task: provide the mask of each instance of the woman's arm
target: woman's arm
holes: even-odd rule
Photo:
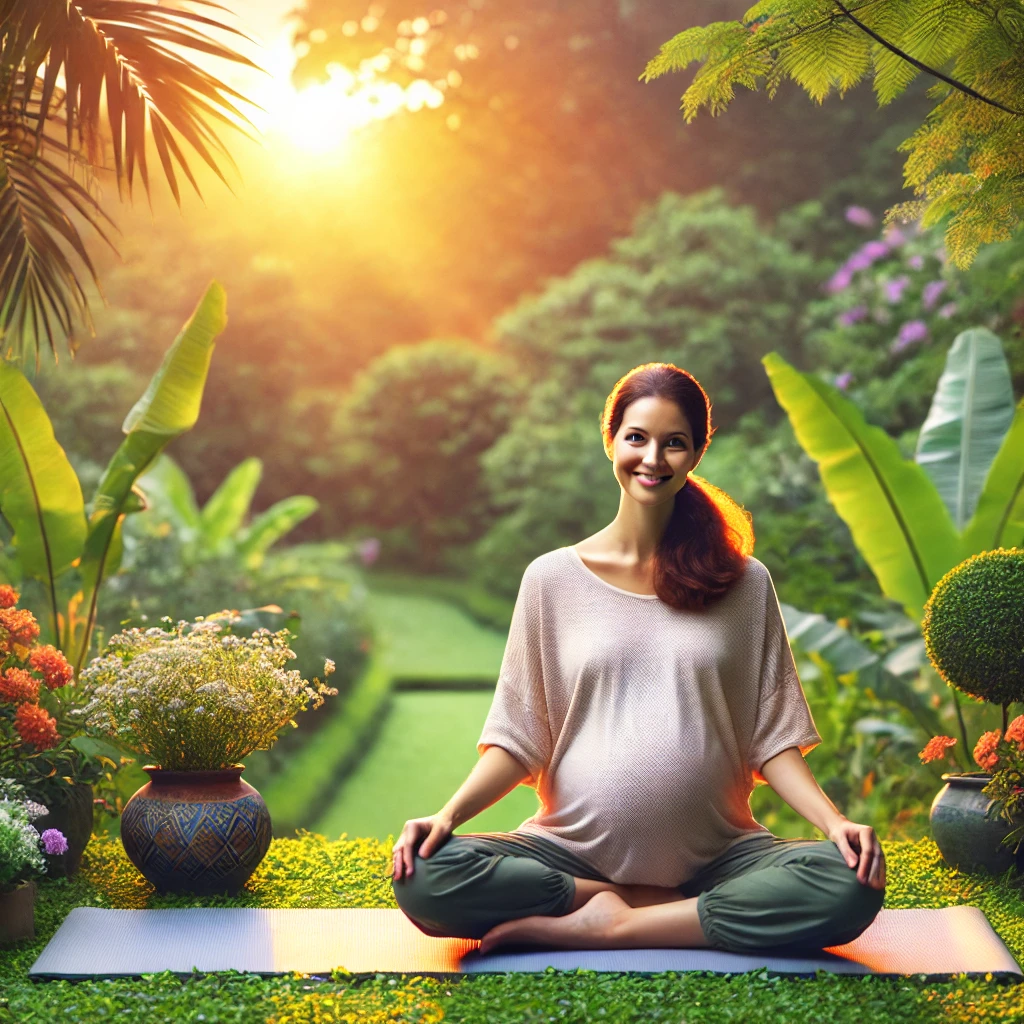
[[[531,775],[529,771],[510,753],[500,746],[491,745],[484,750],[464,783],[438,813],[450,821],[452,829],[474,817],[483,810],[495,803]]]
[[[827,835],[835,824],[846,819],[820,787],[797,746],[791,746],[762,764],[761,774],[775,792],[800,815]]]
[[[859,882],[883,890],[886,884],[886,862],[884,852],[872,826],[852,822],[840,812],[818,784],[797,746],[787,748],[762,765],[761,774],[785,802],[812,824],[817,826],[838,847],[850,869],[856,869]]]

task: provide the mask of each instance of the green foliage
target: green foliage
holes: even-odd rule
[[[382,564],[394,557],[397,564],[437,570],[443,546],[473,541],[483,530],[491,515],[479,468],[479,458],[506,430],[521,391],[513,362],[462,341],[431,341],[416,345],[395,346],[360,373],[339,407],[329,440],[329,457],[344,475],[344,501],[356,521],[371,522],[382,541]],[[395,551],[388,543],[388,530],[407,529],[414,543],[410,551]]]
[[[88,508],[84,505],[81,487],[35,392],[20,372],[10,364],[0,364],[0,451],[3,459],[0,510],[10,529],[12,552],[4,554],[13,582],[31,579],[42,584],[49,613],[49,634],[79,671],[88,653],[97,614],[99,591],[104,577],[117,569],[122,556],[122,524],[125,516],[144,507],[134,487],[137,477],[171,440],[192,428],[196,420],[215,341],[226,320],[226,297],[222,286],[213,281],[165,355],[145,392],[130,410],[121,428],[126,436],[104,469]],[[58,611],[65,599],[65,613]]]
[[[138,486],[148,502],[148,509],[134,519],[128,528],[135,538],[162,531],[167,524],[179,534],[181,541],[181,557],[188,567],[211,557],[234,559],[247,569],[255,569],[261,564],[268,549],[299,524],[318,510],[320,504],[310,496],[298,495],[280,500],[246,524],[253,498],[262,474],[263,460],[250,456],[232,470],[200,510],[187,476],[170,456],[162,454],[138,480]]]
[[[955,566],[938,581],[925,605],[922,628],[928,657],[945,683],[975,698],[1000,705],[1024,701],[1024,650],[1020,644],[1024,632],[1024,548],[1012,547],[978,552]]]
[[[967,268],[983,244],[1010,239],[1024,216],[1024,194],[1019,185],[1024,166],[1019,137],[1024,108],[1024,14],[1015,1],[983,6],[969,0],[876,0],[844,5],[832,0],[760,0],[739,20],[689,28],[670,39],[647,65],[642,78],[648,81],[696,62],[702,65],[683,95],[682,108],[688,122],[705,106],[716,116],[734,100],[736,85],[755,91],[763,82],[771,99],[786,78],[795,81],[819,104],[834,90],[842,96],[864,78],[871,75],[879,105],[889,104],[924,69],[938,78],[928,93],[937,102],[924,124],[898,147],[909,154],[904,167],[904,185],[923,198],[895,205],[887,215],[892,220],[921,216],[926,227],[946,221],[946,242],[955,266]],[[951,65],[949,76],[939,70]]]
[[[920,434],[914,462],[904,458],[895,441],[879,428],[867,423],[857,407],[818,376],[797,371],[773,352],[763,362],[802,447],[817,462],[830,498],[876,576],[885,596],[899,602],[916,622],[938,578],[969,553],[1004,542],[1015,543],[1024,535],[1024,502],[1016,486],[1024,459],[1024,400],[1015,409],[998,338],[981,328],[960,334],[947,355],[947,364],[933,399],[932,411]],[[975,510],[969,521],[962,526],[967,507]]]
[[[1024,235],[983,249],[968,271],[961,271],[947,261],[939,230],[919,230],[913,225],[900,229],[890,228],[856,248],[842,263],[826,284],[828,296],[810,302],[804,312],[805,364],[835,375],[828,378],[856,402],[867,420],[913,446],[920,425],[926,417],[952,340],[968,327],[980,323],[1005,339],[1003,347],[1010,378],[1018,392],[1024,390],[1024,338],[1019,329],[1019,298],[1024,280]]]

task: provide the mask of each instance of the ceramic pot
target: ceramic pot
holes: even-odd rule
[[[985,772],[943,773],[941,777],[946,784],[934,797],[929,816],[933,837],[946,864],[968,874],[983,869],[995,874],[1003,874],[1015,863],[1019,872],[1024,869],[1024,843],[1015,858],[1011,845],[1002,844],[1001,840],[1014,828],[992,810],[993,818],[987,818],[986,813],[995,801],[980,791],[992,780],[992,774]]]
[[[36,887],[34,881],[27,881],[11,891],[0,893],[0,946],[34,938],[34,908]]]
[[[151,779],[128,800],[121,815],[121,840],[127,855],[158,891],[209,895],[217,893],[237,894],[266,854],[271,841],[271,818],[261,795],[240,777],[245,765],[240,764],[223,770],[174,771],[151,765],[143,767]]]
[[[48,814],[34,820],[32,824],[41,833],[47,829],[58,829],[65,837],[68,843],[68,849],[64,854],[47,856],[47,876],[52,877],[71,877],[78,871],[83,853],[91,838],[93,823],[93,786],[83,783],[76,783],[62,790],[63,798],[48,797],[44,802],[49,808]]]

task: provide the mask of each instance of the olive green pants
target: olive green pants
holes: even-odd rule
[[[800,953],[851,942],[869,926],[884,903],[884,891],[862,883],[832,840],[786,839],[767,834],[740,841],[678,888],[685,899],[696,896],[699,921],[710,946],[734,952]],[[575,877],[610,881],[582,860],[550,840],[526,833],[501,832],[453,835],[425,860],[415,852],[413,873],[391,881],[398,906],[420,930],[434,937],[479,938],[502,921],[534,915],[562,916],[569,913],[575,896]]]

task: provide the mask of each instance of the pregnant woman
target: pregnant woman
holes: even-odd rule
[[[670,363],[647,363],[625,374],[608,397],[600,420],[604,444],[622,493],[614,522],[578,544],[546,552],[529,563],[521,581],[495,693],[477,747],[481,756],[463,785],[437,814],[407,821],[393,849],[393,890],[399,907],[426,934],[480,939],[483,954],[502,943],[578,948],[714,947],[737,952],[800,953],[851,942],[869,926],[885,901],[885,857],[874,829],[845,818],[818,785],[802,756],[821,742],[799,681],[771,575],[753,553],[751,517],[721,490],[692,474],[712,438],[709,397],[693,376]],[[455,829],[522,783],[537,789],[541,809],[512,832],[453,835]],[[752,817],[748,796],[763,782],[829,838],[821,840],[778,838]]]

